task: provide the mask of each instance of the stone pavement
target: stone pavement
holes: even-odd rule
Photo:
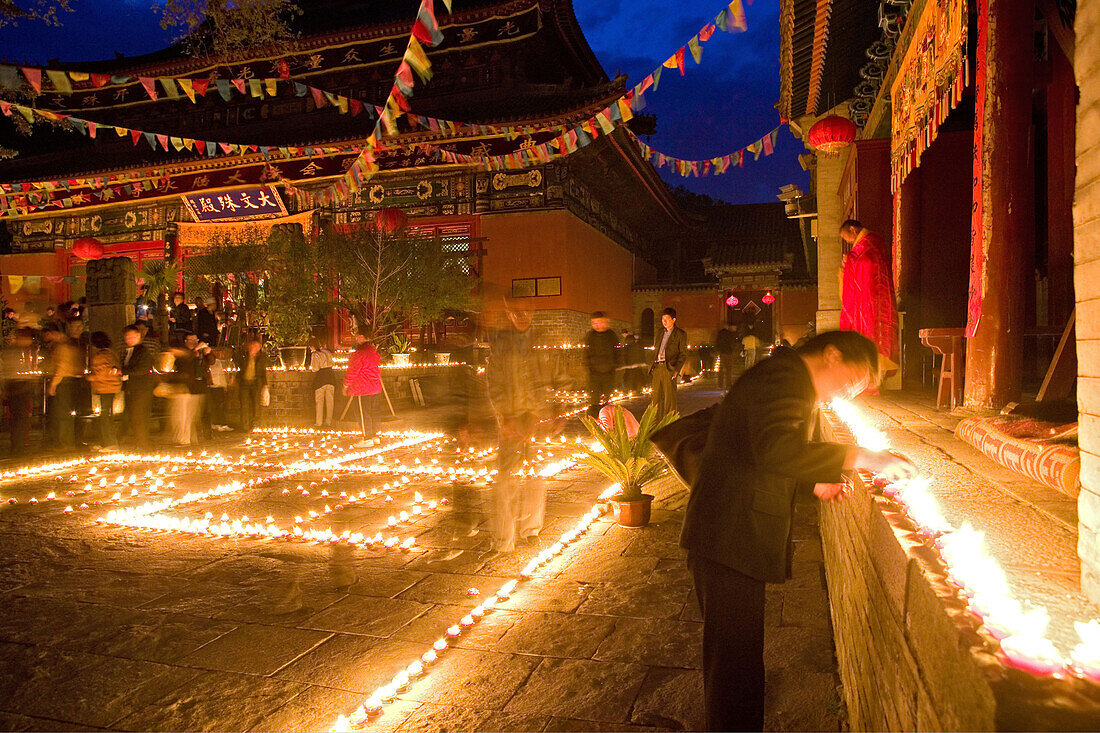
[[[251,538],[225,538],[108,526],[94,521],[111,509],[212,488],[234,478],[277,476],[279,464],[345,453],[354,439],[346,436],[256,436],[250,446],[237,442],[220,448],[236,465],[213,468],[177,455],[172,461],[110,464],[102,460],[0,482],[0,716],[0,730],[325,730],[422,653],[487,594],[496,590],[589,510],[607,483],[587,470],[572,468],[545,480],[549,491],[543,540],[507,556],[489,552],[480,506],[486,487],[461,488],[414,473],[415,466],[487,468],[492,456],[457,456],[442,442],[389,450],[378,456],[387,473],[367,474],[364,462],[348,462],[348,472],[320,468],[166,510],[165,515],[196,519],[269,515],[280,527],[303,526],[390,536],[386,518],[433,500],[450,502],[399,525],[397,535],[417,538],[411,551]],[[366,728],[373,730],[688,730],[701,728],[700,626],[690,577],[676,542],[687,491],[672,478],[653,485],[657,500],[651,526],[633,531],[602,520],[461,637]],[[767,591],[768,728],[775,730],[838,730],[842,722],[815,507],[800,507],[794,581]],[[718,399],[705,385],[681,394],[686,412]],[[569,452],[545,447],[544,463]],[[366,497],[351,504],[340,492]],[[158,494],[146,492],[159,477]]]

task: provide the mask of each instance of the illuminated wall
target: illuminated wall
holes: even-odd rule
[[[1078,548],[1081,559],[1082,587],[1094,603],[1100,604],[1100,79],[1095,72],[1100,64],[1100,48],[1095,41],[1100,34],[1100,5],[1085,3],[1078,5],[1075,29],[1078,40],[1075,53],[1075,67],[1080,96],[1077,111],[1077,174],[1074,210],[1074,244],[1078,370],[1079,441],[1081,452],[1081,491],[1078,502],[1079,532]]]

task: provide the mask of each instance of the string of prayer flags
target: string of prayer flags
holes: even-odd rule
[[[712,22],[708,23],[682,47],[633,87],[633,111],[640,111],[645,105],[643,95],[646,90],[658,88],[663,68],[676,69],[685,76],[685,53],[690,52],[692,58],[697,65],[702,61],[702,45],[711,39],[716,28],[726,32],[747,31],[747,25],[742,0],[733,0],[723,8]]]
[[[295,155],[301,155],[302,147],[282,147],[197,140],[186,136],[177,136],[100,123],[71,116],[63,115],[10,102],[0,102],[0,112],[9,117],[13,111],[20,113],[32,123],[36,115],[48,120],[64,122],[72,129],[94,139],[100,129],[112,130],[121,138],[129,137],[135,147],[143,139],[154,149],[167,152],[197,151],[213,158],[220,149],[224,154],[244,154],[248,152],[259,152],[267,156],[272,147],[279,151],[286,150]],[[314,147],[310,149],[328,153],[346,152],[347,147]],[[347,98],[331,99],[332,104],[342,108],[346,112]]]
[[[345,174],[331,185],[319,191],[307,191],[294,186],[291,182],[281,179],[288,190],[302,204],[313,207],[326,205],[335,201],[338,196],[345,199],[350,195],[361,190],[378,169],[373,152],[384,132],[392,135],[398,133],[397,120],[410,111],[408,98],[412,96],[415,83],[412,71],[425,83],[431,78],[431,64],[423,47],[436,47],[444,40],[434,12],[434,0],[421,0],[416,18],[411,29],[402,61],[394,75],[394,82],[386,101],[379,111],[375,127],[358,156],[352,161]],[[445,5],[450,12],[450,2]]]
[[[676,173],[684,177],[693,176],[719,175],[725,173],[734,167],[743,167],[746,151],[751,152],[757,161],[762,156],[770,156],[774,151],[781,125],[760,138],[736,152],[713,158],[701,160],[686,160],[667,155],[656,150],[640,140],[628,129],[628,133],[641,150],[644,157],[653,163],[657,169],[667,166]]]

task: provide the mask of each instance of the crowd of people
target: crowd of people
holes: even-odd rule
[[[31,310],[21,316],[8,307],[3,314],[5,346],[0,354],[5,399],[9,407],[11,455],[68,452],[89,446],[111,451],[125,445],[141,450],[152,448],[152,436],[163,414],[158,406],[167,404],[166,442],[178,446],[197,445],[212,438],[217,426],[251,431],[257,423],[261,405],[267,402],[267,362],[259,335],[244,334],[234,339],[240,345],[235,350],[228,346],[227,319],[214,311],[212,299],[196,299],[194,311],[176,292],[164,338],[157,338],[151,310],[138,299],[136,321],[122,329],[122,343],[113,343],[107,332],[87,330],[84,305],[72,301],[48,308],[40,319]],[[38,399],[45,419],[41,444],[31,445],[31,425]],[[234,420],[227,409],[227,391],[235,381],[239,395],[239,420]]]

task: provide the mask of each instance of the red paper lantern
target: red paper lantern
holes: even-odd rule
[[[375,214],[375,221],[376,225],[381,232],[389,234],[405,227],[408,220],[407,216],[403,210],[398,208],[391,207],[382,209]]]
[[[739,303],[739,299],[734,295],[730,295],[725,302],[727,306],[732,307],[736,307]]]
[[[761,299],[763,303],[769,305],[775,302],[775,296],[771,292],[767,292]]]
[[[834,115],[820,120],[811,127],[807,136],[807,141],[811,147],[827,155],[832,155],[850,145],[855,139],[857,132],[857,127],[850,119]]]
[[[75,256],[85,260],[96,259],[100,257],[104,254],[104,246],[98,239],[90,237],[87,237],[74,240],[72,251]]]

